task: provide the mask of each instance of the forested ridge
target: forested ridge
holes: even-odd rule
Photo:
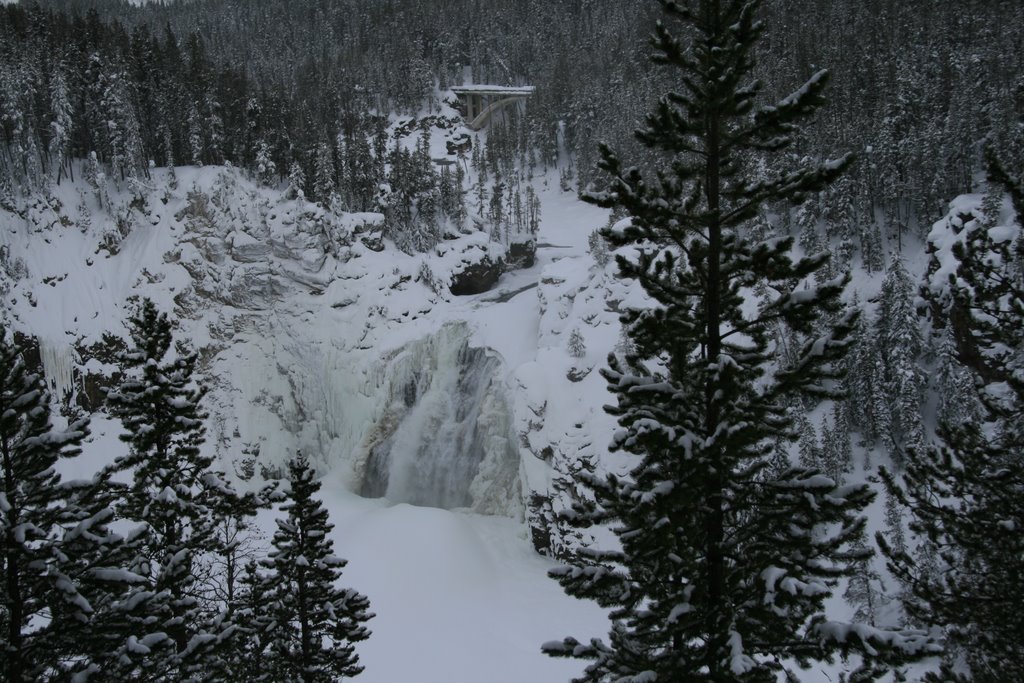
[[[4,132],[9,167],[27,174],[30,145],[42,165],[59,164],[60,90],[66,89],[71,108],[68,154],[125,155],[127,165],[229,161],[252,169],[263,143],[282,176],[297,159],[311,178],[317,144],[359,131],[372,136],[373,125],[360,123],[367,112],[418,111],[435,90],[461,81],[468,66],[477,82],[536,85],[517,152],[547,166],[557,162],[560,139],[573,155],[581,187],[595,179],[596,143],[603,140],[641,152],[630,136],[645,111],[666,88],[665,74],[646,68],[653,5],[605,0],[481,2],[412,0],[315,2],[278,0],[189,2],[144,5],[53,0],[38,4],[7,6],[2,21]],[[999,135],[1019,107],[1024,11],[1015,1],[952,3],[935,1],[843,3],[820,0],[787,0],[766,4],[764,21],[770,30],[757,55],[756,70],[771,97],[790,90],[808,70],[826,65],[833,75],[829,110],[806,131],[798,153],[817,155],[851,149],[862,155],[849,180],[861,211],[870,200],[886,208],[897,228],[935,220],[951,196],[971,189],[972,173],[980,169],[980,144],[988,134]],[[141,145],[119,152],[114,142],[94,138],[96,117],[103,106],[132,112]],[[124,120],[120,134],[131,137],[133,121]]]

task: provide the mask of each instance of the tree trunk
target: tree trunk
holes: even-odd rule
[[[314,677],[312,672],[307,670],[306,666],[311,663],[312,655],[312,640],[310,630],[308,608],[306,599],[307,595],[307,587],[304,579],[301,575],[297,581],[297,587],[298,609],[300,625],[301,651],[302,675],[302,679],[304,683],[313,683]]]
[[[707,288],[705,295],[706,334],[705,365],[711,369],[717,366],[721,351],[721,283],[720,264],[722,240],[719,212],[720,208],[721,120],[718,112],[713,109],[706,114],[705,149],[707,153],[705,187],[709,218],[708,225],[708,255]],[[707,516],[705,521],[706,547],[706,579],[708,587],[707,622],[708,634],[707,663],[711,680],[721,680],[719,639],[724,625],[721,617],[724,594],[724,561],[722,553],[722,543],[724,536],[724,514],[722,507],[725,462],[718,445],[708,455],[711,461],[705,485]],[[720,417],[719,382],[705,378],[705,430],[708,437],[716,432]],[[721,13],[718,0],[711,0],[706,4],[708,24],[715,27],[711,34],[717,36]]]

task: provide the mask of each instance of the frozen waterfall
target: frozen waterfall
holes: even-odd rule
[[[43,371],[48,388],[56,398],[63,400],[71,395],[74,388],[73,377],[75,362],[75,356],[74,349],[69,345],[40,338],[39,343],[39,349]]]
[[[452,322],[430,337],[411,343],[382,365],[390,398],[386,413],[378,421],[375,441],[369,449],[361,494],[370,497],[387,497],[390,501],[445,508],[470,507],[482,512],[511,513],[520,508],[518,455],[512,434],[512,422],[502,380],[500,359],[487,349],[470,347],[468,326]]]

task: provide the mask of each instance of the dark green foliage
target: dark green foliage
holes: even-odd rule
[[[248,655],[251,660],[260,662],[264,677],[251,680],[298,681],[305,683],[327,683],[358,675],[364,669],[359,664],[354,644],[369,637],[370,632],[363,624],[371,618],[368,599],[353,589],[339,588],[335,585],[346,562],[333,554],[333,544],[328,535],[333,527],[328,520],[328,513],[315,496],[321,487],[305,459],[300,456],[289,463],[290,493],[282,509],[288,517],[277,520],[278,528],[272,540],[273,549],[263,564],[264,573],[259,574],[254,564],[247,569],[244,592],[239,605],[241,623],[254,634]]]
[[[73,559],[63,556],[64,534],[81,518],[82,513],[70,505],[74,490],[63,483],[54,468],[59,458],[77,456],[81,442],[88,432],[85,420],[72,425],[66,430],[57,430],[52,426],[49,397],[41,377],[28,372],[20,350],[7,341],[7,331],[0,328],[0,493],[0,628],[0,677],[12,683],[35,680],[62,668],[61,655],[68,655],[61,642],[59,624],[44,621],[52,608],[75,624],[75,620],[87,620],[93,611],[78,584],[67,575]]]
[[[78,455],[81,442],[88,433],[87,421],[82,418],[61,431],[52,426],[50,400],[41,377],[27,372],[20,348],[7,342],[5,330],[0,330],[0,504],[0,622],[1,674],[5,681],[63,680],[72,673],[88,674],[91,680],[102,680],[110,673],[100,666],[110,648],[125,644],[118,624],[126,613],[137,608],[121,601],[127,589],[142,579],[124,569],[131,556],[132,542],[110,531],[109,525],[114,521],[113,502],[122,491],[101,474],[91,480],[66,482],[54,471],[59,459]]]
[[[603,268],[609,263],[611,256],[606,243],[599,230],[595,230],[588,238],[588,250],[590,254],[599,268]]]
[[[858,649],[894,662],[932,648],[925,637],[825,622],[824,601],[864,554],[847,548],[863,531],[862,511],[874,495],[865,485],[842,487],[810,467],[768,467],[797,438],[788,404],[798,396],[833,397],[854,315],[844,313],[839,299],[845,278],[809,284],[828,259],[824,253],[793,260],[791,239],[752,240],[746,232],[766,202],[800,202],[825,187],[851,163],[849,157],[781,172],[752,172],[750,159],[767,158],[790,145],[799,123],[823,103],[824,71],[774,106],[758,106],[752,51],[763,29],[756,15],[760,3],[710,0],[680,3],[661,1],[667,18],[679,32],[657,24],[655,61],[672,67],[683,89],[662,97],[638,137],[644,145],[663,154],[666,162],[654,181],[627,167],[606,147],[600,165],[613,179],[609,190],[588,197],[601,206],[625,209],[632,222],[602,233],[613,247],[629,246],[636,256],[616,258],[621,278],[634,279],[651,299],[651,307],[627,309],[621,317],[633,347],[624,360],[610,355],[605,376],[618,405],[609,409],[622,427],[613,438],[613,450],[625,452],[632,467],[626,477],[577,474],[594,499],[578,502],[571,519],[578,525],[609,524],[621,543],[621,550],[585,550],[577,563],[551,572],[571,596],[593,600],[610,611],[609,642],[580,643],[572,638],[543,645],[547,654],[593,660],[579,681],[775,681],[788,658],[801,665]],[[774,330],[782,325],[808,338],[784,369],[775,362]],[[761,284],[769,300],[754,313],[744,306],[744,292]],[[824,315],[837,316],[831,328],[820,323]]]
[[[850,545],[853,551],[865,557],[857,562],[856,570],[850,578],[843,597],[855,610],[853,620],[857,623],[865,623],[871,626],[877,626],[876,621],[881,611],[886,604],[886,596],[879,575],[874,570],[871,563],[871,553],[864,538],[858,538]]]
[[[239,589],[231,606],[233,622],[237,624],[240,632],[230,643],[224,657],[229,663],[230,669],[238,679],[253,683],[261,683],[275,681],[276,670],[270,666],[267,652],[274,637],[268,629],[271,624],[271,618],[267,612],[268,606],[264,577],[259,574],[257,560],[250,560],[245,566],[239,582]]]
[[[951,326],[947,325],[944,329],[938,332],[938,347],[935,354],[937,366],[934,378],[934,391],[938,398],[937,414],[940,421],[952,425],[977,421],[980,417],[980,406],[971,374],[962,364],[957,356],[956,344]]]
[[[822,442],[822,457],[821,470],[838,484],[844,483],[846,474],[852,470],[852,453],[846,407],[842,403],[837,401],[833,405],[831,426],[825,424]]]
[[[320,142],[316,148],[314,169],[315,169],[313,188],[315,200],[323,206],[329,206],[331,197],[334,193],[336,185],[335,180],[334,158],[331,146],[325,142]]]
[[[912,513],[911,528],[922,537],[922,550],[914,558],[879,539],[893,573],[905,583],[905,608],[915,620],[944,627],[954,658],[969,666],[974,681],[1002,681],[1024,679],[1024,536],[1024,381],[1024,295],[1020,230],[1003,227],[990,232],[988,225],[969,216],[961,242],[954,251],[959,266],[948,282],[949,320],[960,356],[974,375],[983,412],[981,420],[959,421],[954,417],[940,424],[940,445],[911,451],[902,480],[886,474],[887,486]],[[993,178],[1006,182],[1001,170],[993,165]],[[953,675],[945,670],[940,678],[948,681]]]
[[[985,150],[985,155],[990,186],[1008,192],[1019,222],[1024,216],[1024,78],[1018,74],[1014,97],[1010,98],[1013,102],[1014,110],[1001,127],[996,127]],[[989,218],[994,223],[994,216]]]
[[[167,315],[159,313],[152,301],[144,299],[128,323],[132,341],[121,357],[123,377],[118,387],[107,396],[110,412],[121,419],[126,431],[122,438],[130,446],[129,454],[116,460],[110,471],[131,471],[132,479],[117,508],[121,516],[143,524],[144,531],[131,569],[148,580],[133,590],[137,600],[147,599],[147,612],[129,618],[125,630],[147,643],[147,648],[115,652],[126,676],[146,672],[152,676],[208,679],[217,675],[216,649],[232,634],[228,624],[219,617],[220,607],[201,600],[197,574],[201,557],[218,551],[217,527],[227,516],[252,514],[256,501],[252,496],[238,496],[225,482],[221,474],[212,470],[213,458],[203,451],[205,413],[198,407],[204,391],[193,378],[197,356],[181,347],[173,351],[171,325]]]
[[[242,14],[232,0],[212,0],[202,3],[146,3],[139,7],[114,2],[43,0],[41,10],[27,3],[6,6],[0,16],[0,63],[14,67],[4,72],[23,125],[19,132],[12,116],[5,131],[12,153],[9,166],[20,180],[33,163],[51,176],[60,176],[63,146],[51,125],[63,108],[50,97],[58,66],[63,67],[72,105],[69,156],[82,158],[94,149],[106,163],[111,152],[98,98],[81,86],[97,80],[82,73],[94,53],[103,59],[100,71],[126,74],[147,160],[214,163],[223,158],[253,170],[258,140],[266,140],[279,171],[286,174],[293,149],[309,153],[323,136],[350,135],[360,111],[416,111],[433,104],[432,77],[445,84],[461,82],[460,65],[470,65],[477,82],[530,82],[538,87],[520,124],[506,135],[524,165],[554,165],[562,149],[576,157],[582,187],[592,180],[595,141],[605,139],[626,146],[647,102],[663,89],[662,76],[644,70],[644,38],[654,6],[610,0],[577,2],[448,0],[442,13],[433,2],[251,0]],[[979,140],[991,128],[1000,128],[1014,102],[1013,86],[1021,71],[1019,30],[1024,12],[1015,2],[936,3],[932,0],[837,2],[829,0],[777,0],[764,8],[772,25],[786,27],[786,33],[765,45],[757,73],[773,96],[790,91],[817,60],[835,67],[834,116],[825,117],[805,133],[803,153],[818,154],[854,147],[866,149],[866,162],[853,171],[874,201],[903,201],[925,215],[916,224],[925,230],[950,196],[969,189]],[[644,150],[634,143],[629,155],[645,162]]]
[[[879,434],[897,464],[902,463],[904,451],[909,448],[920,448],[924,442],[921,407],[926,381],[917,361],[923,346],[917,314],[913,306],[914,286],[901,260],[894,258],[886,274],[879,296],[878,316],[875,322],[877,345],[883,369],[875,400],[887,401],[889,414],[877,421],[889,428]]]

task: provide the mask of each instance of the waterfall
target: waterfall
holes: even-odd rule
[[[74,387],[73,382],[73,370],[75,362],[75,356],[73,348],[66,344],[54,343],[44,338],[40,338],[39,343],[40,357],[47,386],[55,398],[62,400],[71,395]]]
[[[512,434],[512,421],[501,375],[502,361],[487,349],[469,347],[469,329],[463,322],[445,325],[437,334],[409,345],[386,363],[387,373],[388,409],[377,425],[378,440],[370,448],[361,493],[368,497],[387,497],[390,501],[445,508],[470,507],[482,512],[511,513],[520,508],[518,455]]]
[[[520,458],[503,359],[492,350],[471,345],[472,330],[466,322],[451,322],[395,348],[353,348],[316,335],[320,329],[294,325],[262,331],[247,344],[235,346],[235,354],[221,356],[231,391],[210,392],[220,414],[235,416],[219,430],[227,440],[235,438],[257,453],[260,465],[272,473],[281,471],[289,455],[301,451],[350,490],[366,497],[384,497],[393,502],[445,508],[468,507],[479,513],[515,516],[522,513]]]

